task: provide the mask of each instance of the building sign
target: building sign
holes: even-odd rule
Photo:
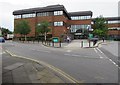
[[[59,42],[59,38],[57,37],[53,37],[52,40],[54,43],[58,43]]]

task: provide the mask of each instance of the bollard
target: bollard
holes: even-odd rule
[[[52,42],[53,44],[53,48],[54,46],[54,41]]]
[[[81,41],[81,49],[83,46],[83,41]]]
[[[61,42],[60,40],[59,47],[61,47]]]
[[[90,46],[90,39],[89,41],[89,48]]]

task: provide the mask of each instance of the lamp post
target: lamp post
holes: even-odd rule
[[[87,26],[88,32],[89,44],[89,48],[90,46],[90,41],[93,37],[93,33],[92,35],[91,33],[93,30],[90,25]]]

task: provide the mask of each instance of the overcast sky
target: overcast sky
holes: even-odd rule
[[[117,17],[118,15],[118,3],[120,0],[0,0],[0,27],[4,27],[10,29],[12,32],[14,28],[14,16],[12,14],[13,11],[16,10],[25,9],[39,7],[43,7],[49,5],[55,5],[57,4],[64,5],[66,9],[68,12],[85,11],[92,11],[93,13],[93,17],[98,17],[96,16],[103,15],[105,17]]]

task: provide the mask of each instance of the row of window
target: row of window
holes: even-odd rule
[[[89,30],[87,29],[91,28],[91,25],[71,25],[71,26],[70,30],[71,28],[71,32],[75,32],[79,29],[82,29],[84,31],[85,30]]]
[[[36,15],[35,13],[31,13],[33,14],[29,14],[17,15],[14,16],[15,19],[22,18],[28,18],[35,17]],[[48,12],[40,12],[42,13],[38,13],[37,12],[37,16],[50,16],[49,14],[51,13]],[[56,15],[54,16],[59,15],[63,15],[63,11],[54,11],[53,15]]]
[[[43,12],[41,13],[37,13],[37,16],[49,16],[49,12]]]
[[[87,19],[91,19],[91,16],[72,16],[71,19],[74,20],[82,20]]]
[[[120,21],[108,21],[108,24],[119,23],[120,23]]]
[[[60,22],[54,22],[54,26],[63,26],[63,22],[62,21]]]
[[[63,15],[63,11],[54,11],[54,15]]]
[[[28,18],[35,17],[36,16],[34,12],[33,14],[26,14],[22,15],[22,18]]]
[[[106,21],[105,23],[111,24],[115,24],[116,22],[116,24],[120,23],[120,21]],[[94,22],[91,22],[91,24],[94,24]]]
[[[107,28],[110,30],[120,30],[120,28],[114,27],[112,28]]]

